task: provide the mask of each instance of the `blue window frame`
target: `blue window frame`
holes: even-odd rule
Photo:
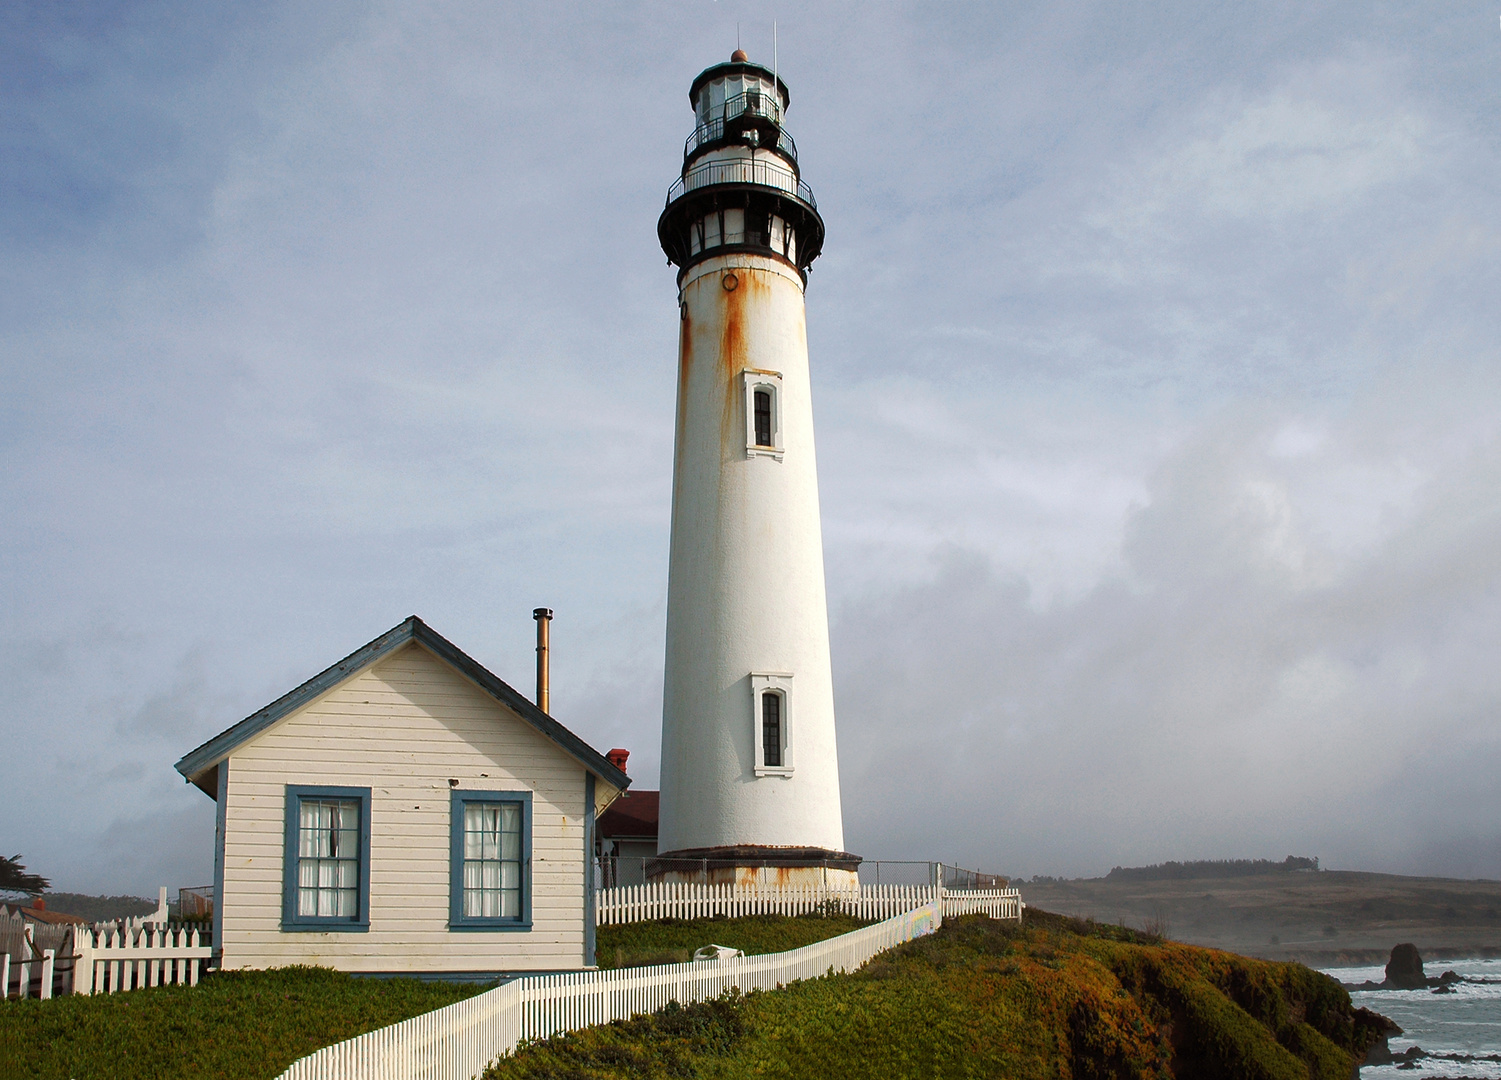
[[[451,792],[450,930],[531,930],[531,862],[532,792],[457,790]]]
[[[286,785],[282,930],[287,931],[365,931],[369,928],[370,788]]]

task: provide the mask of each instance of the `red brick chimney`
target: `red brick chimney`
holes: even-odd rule
[[[606,756],[609,761],[623,772],[626,772],[626,765],[630,752],[622,748],[616,748],[609,750]]]

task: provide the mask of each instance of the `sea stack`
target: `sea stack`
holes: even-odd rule
[[[1428,987],[1429,981],[1426,975],[1422,959],[1415,945],[1411,943],[1402,943],[1394,947],[1385,970],[1386,984],[1396,989],[1419,989]]]

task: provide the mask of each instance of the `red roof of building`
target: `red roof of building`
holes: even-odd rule
[[[624,793],[608,807],[598,820],[598,835],[604,840],[649,838],[655,840],[658,834],[659,792],[630,789]]]
[[[18,911],[24,919],[32,922],[48,924],[85,924],[87,920],[78,916],[47,910],[45,906],[45,901],[37,901],[41,906],[33,907],[13,906],[12,910]]]

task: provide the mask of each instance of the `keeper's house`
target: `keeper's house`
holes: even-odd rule
[[[577,969],[594,964],[593,873],[595,819],[630,783],[625,773],[414,616],[182,758],[176,769],[217,801],[214,930],[215,949],[224,970],[314,964],[353,972],[483,977],[504,972]]]

